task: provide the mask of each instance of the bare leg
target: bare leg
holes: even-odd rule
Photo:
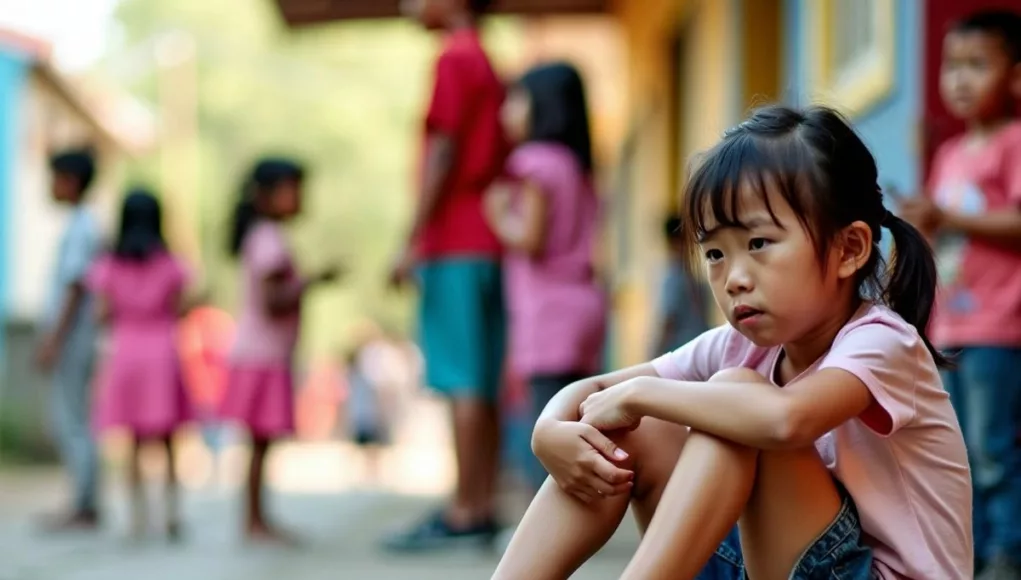
[[[453,400],[454,443],[457,460],[457,484],[453,503],[447,513],[448,521],[453,527],[467,527],[484,522],[493,516],[499,456],[499,418],[496,408],[490,403],[475,399]]]
[[[130,535],[135,539],[139,539],[145,535],[147,526],[147,509],[141,462],[141,456],[144,446],[144,440],[139,437],[134,437],[129,462],[129,488],[131,508],[130,517],[131,522]]]
[[[255,438],[252,442],[252,452],[247,489],[247,504],[248,512],[246,528],[246,534],[249,540],[287,545],[293,545],[297,543],[297,538],[270,524],[265,513],[264,488],[264,471],[266,458],[272,443],[271,439]]]
[[[789,576],[798,558],[828,526],[839,512],[841,500],[831,476],[812,448],[786,451],[759,451],[703,433],[691,433],[642,543],[622,577],[626,579],[687,579],[696,577],[740,516],[742,550],[750,577],[763,580],[784,580]],[[714,380],[762,381],[764,388],[775,388],[758,374],[748,370],[738,369],[718,374]]]
[[[179,484],[177,478],[176,471],[174,447],[172,436],[166,436],[162,442],[166,451],[167,465],[166,498],[166,530],[169,541],[178,541],[180,537],[179,496]]]
[[[789,452],[761,452],[705,434],[692,432],[685,443],[684,428],[646,419],[638,429],[618,442],[636,462],[633,508],[645,535],[623,578],[694,578],[708,561],[719,544],[743,514],[742,542],[748,534],[753,578],[786,578],[796,558],[835,517],[840,500],[828,473],[812,449]],[[555,580],[566,578],[610,538],[623,516],[628,498],[611,498],[585,506],[548,481],[533,502],[493,578]],[[714,380],[767,381],[759,375],[744,369],[720,373]],[[764,472],[761,491],[757,486],[759,468]],[[788,480],[802,478],[801,484],[788,484]],[[779,493],[773,493],[785,484],[791,487]]]
[[[619,446],[629,453],[635,475],[633,494],[610,497],[585,504],[564,492],[550,477],[542,486],[526,512],[494,575],[494,579],[560,580],[568,577],[590,557],[603,546],[616,530],[626,512],[629,501],[634,500],[635,513],[641,527],[648,523],[685,442],[688,429],[646,417],[638,429],[615,438]]]

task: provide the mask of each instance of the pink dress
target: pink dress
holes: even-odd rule
[[[139,437],[161,437],[169,435],[182,424],[192,418],[191,406],[183,383],[176,342],[177,312],[180,297],[188,278],[186,270],[178,260],[168,253],[159,253],[143,261],[124,260],[111,255],[101,258],[90,271],[86,280],[88,286],[105,304],[111,316],[111,348],[100,369],[99,388],[94,409],[95,426],[101,430],[118,427],[126,428]]]
[[[224,419],[244,424],[256,438],[275,438],[293,434],[295,425],[292,361],[299,333],[300,310],[281,316],[271,315],[266,306],[266,298],[263,286],[266,278],[274,273],[286,272],[291,283],[300,284],[286,240],[279,225],[267,220],[254,225],[245,238],[242,249],[242,304],[236,330],[236,339],[231,353],[228,386],[219,411]]]

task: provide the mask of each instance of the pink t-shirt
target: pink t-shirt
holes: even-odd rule
[[[969,346],[1021,346],[1021,252],[1004,249],[976,239],[951,234],[940,236],[935,245],[941,288],[930,330],[933,343],[942,348]],[[970,147],[964,136],[951,139],[940,148],[935,158],[929,190],[935,202],[942,207],[967,214],[979,214],[1009,208],[1021,208],[1021,122],[1013,122],[1001,130],[986,144],[978,148]]]
[[[972,578],[973,563],[970,472],[961,430],[939,376],[938,369],[915,329],[886,307],[866,303],[836,336],[830,350],[801,376],[826,368],[840,368],[855,375],[867,386],[878,404],[855,419],[847,422],[817,440],[815,447],[835,477],[844,485],[855,501],[866,541],[874,550],[874,569],[881,579],[963,580]],[[666,379],[704,381],[723,368],[749,368],[773,379],[782,347],[758,347],[728,324],[708,331],[683,347],[653,361],[658,374]]]
[[[289,364],[298,340],[300,316],[300,311],[281,316],[274,316],[268,311],[263,283],[270,274],[285,272],[292,283],[300,283],[283,231],[277,223],[262,221],[254,225],[245,237],[242,248],[242,300],[232,357],[233,362],[245,365],[270,365]]]
[[[594,241],[598,224],[598,200],[591,182],[570,150],[558,144],[530,143],[517,148],[508,159],[507,173],[513,179],[535,185],[547,201],[542,250],[535,257],[519,252],[507,252],[504,262],[505,284],[510,322],[511,361],[514,369],[525,377],[543,374],[583,374],[596,372],[600,361],[605,327],[606,298],[595,276],[593,264]]]

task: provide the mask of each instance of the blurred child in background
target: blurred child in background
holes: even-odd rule
[[[582,80],[574,66],[562,63],[541,65],[527,72],[512,88],[502,110],[503,129],[516,146],[508,160],[506,169],[513,187],[495,187],[486,197],[485,211],[492,228],[507,249],[504,264],[505,284],[510,322],[510,359],[513,370],[528,382],[531,399],[531,427],[549,401],[562,388],[599,370],[605,330],[607,302],[594,268],[594,248],[599,218],[599,201],[593,186],[593,159],[586,98]],[[538,490],[547,475],[542,466],[529,451],[527,474],[534,490]]]
[[[222,418],[243,424],[250,433],[252,450],[246,491],[247,503],[245,534],[249,540],[291,543],[294,539],[269,523],[265,515],[263,496],[265,458],[274,442],[293,433],[295,428],[293,358],[299,335],[302,303],[309,288],[335,280],[336,269],[328,269],[314,276],[303,278],[298,274],[282,226],[300,213],[304,168],[291,160],[270,158],[257,162],[244,187],[234,215],[234,223],[229,249],[241,262],[242,294],[227,389],[221,405]]]
[[[160,203],[149,191],[137,189],[127,195],[123,204],[119,234],[112,252],[100,258],[88,274],[87,285],[97,298],[100,318],[111,326],[110,350],[103,363],[95,412],[96,427],[103,431],[114,428],[127,428],[134,440],[129,468],[133,536],[142,536],[148,523],[140,455],[145,444],[158,443],[166,452],[167,464],[165,526],[169,539],[179,537],[178,486],[174,460],[173,433],[192,416],[177,349],[177,326],[179,314],[183,311],[183,296],[189,277],[182,262],[168,251],[162,232]]]

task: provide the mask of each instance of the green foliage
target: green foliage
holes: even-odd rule
[[[121,0],[116,16],[121,28],[119,43],[99,67],[119,78],[119,82],[159,111],[169,91],[161,91],[154,59],[128,74],[124,62],[146,57],[153,40],[170,31],[187,31],[197,46],[198,132],[190,146],[198,161],[197,228],[201,238],[203,267],[214,302],[232,310],[236,302],[236,270],[224,252],[230,215],[243,173],[256,157],[269,152],[295,155],[312,169],[306,189],[306,212],[293,226],[295,251],[304,267],[312,269],[342,260],[349,274],[342,283],[314,294],[305,310],[305,355],[334,355],[347,340],[346,331],[360,317],[373,317],[389,328],[407,331],[410,320],[410,298],[386,290],[385,279],[392,254],[397,250],[412,209],[420,114],[425,98],[436,41],[410,23],[401,21],[343,23],[296,31],[286,29],[272,0]],[[488,37],[497,60],[512,58],[519,50],[519,35],[515,21],[499,21],[492,24]],[[176,166],[161,165],[159,151],[128,168],[132,176],[166,178],[162,171],[178,171]]]

